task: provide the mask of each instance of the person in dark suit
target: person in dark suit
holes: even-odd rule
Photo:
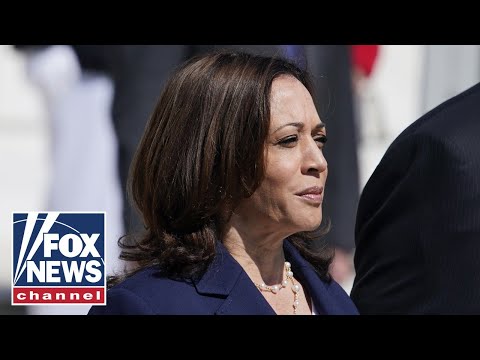
[[[129,273],[110,278],[106,306],[93,306],[88,314],[358,314],[357,310],[347,294],[327,273],[333,254],[326,248],[320,249],[311,247],[312,232],[322,223],[322,205],[327,174],[327,164],[323,152],[326,136],[325,126],[318,115],[312,96],[313,89],[308,73],[285,59],[238,52],[222,51],[202,55],[189,60],[174,73],[164,89],[146,128],[136,154],[130,177],[132,197],[143,218],[146,231],[135,236],[127,236],[120,241],[123,259],[139,265]]]
[[[401,133],[388,149],[362,193],[357,214],[355,263],[356,275],[351,295],[361,314],[480,314],[480,308],[480,141],[480,83],[445,102],[423,116]]]

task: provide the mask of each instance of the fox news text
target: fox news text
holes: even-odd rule
[[[13,213],[13,240],[12,283],[12,305],[56,304],[105,304],[106,283],[105,272],[105,212],[28,212],[26,213]]]

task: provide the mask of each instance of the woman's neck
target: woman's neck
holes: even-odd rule
[[[252,231],[252,228],[247,231],[242,231],[233,225],[228,228],[223,238],[223,243],[230,253],[243,268],[254,283],[264,283],[267,285],[272,285],[281,283],[284,275],[285,259],[283,248],[283,237],[276,236],[272,234]]]

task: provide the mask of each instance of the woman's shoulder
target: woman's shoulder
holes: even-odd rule
[[[183,309],[190,309],[184,305],[198,297],[195,287],[191,281],[185,280],[175,280],[162,275],[158,267],[152,266],[140,270],[107,290],[107,302],[106,306],[95,306],[90,310],[89,314],[172,314],[181,313]]]
[[[121,289],[132,292],[138,295],[153,296],[158,296],[159,291],[163,291],[173,290],[178,291],[182,289],[195,291],[193,285],[188,279],[172,279],[163,274],[157,266],[150,266],[136,272],[132,275],[129,276],[122,281],[111,288],[107,291],[117,291]]]

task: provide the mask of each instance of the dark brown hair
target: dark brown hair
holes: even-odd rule
[[[122,251],[120,258],[129,261],[136,261],[139,269],[156,263],[167,276],[186,279],[203,274],[215,255],[215,243],[222,238],[222,232],[234,209],[241,199],[251,196],[261,183],[264,173],[264,150],[270,122],[270,95],[273,80],[281,75],[288,75],[298,79],[312,94],[313,88],[310,78],[305,71],[283,58],[221,51],[192,58],[176,71],[165,86],[147,126],[136,153],[130,172],[129,189],[131,198],[143,217],[146,232],[138,236],[126,236],[119,240]],[[299,233],[289,239],[308,261],[315,267],[322,278],[329,280],[328,269],[332,256],[327,247],[313,249],[309,233]],[[120,277],[114,277],[109,280],[110,285],[119,281]]]

